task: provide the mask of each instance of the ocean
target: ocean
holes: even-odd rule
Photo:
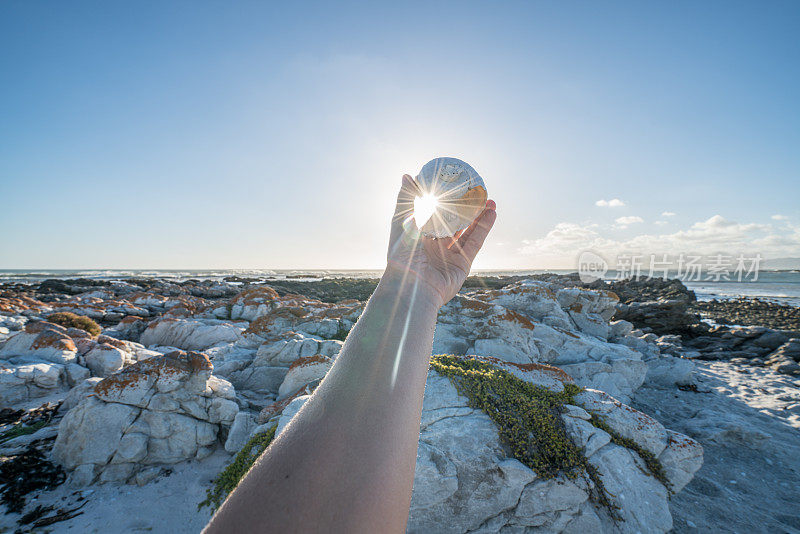
[[[379,277],[381,270],[261,270],[231,269],[229,270],[0,270],[0,283],[12,282],[27,283],[37,282],[47,279],[85,278],[101,280],[122,280],[134,277],[147,277],[171,279],[178,281],[190,279],[204,279],[221,280],[230,276],[251,277],[260,277],[266,279],[293,279],[310,281],[338,277],[370,278]],[[741,297],[760,298],[800,307],[800,271],[760,271],[756,280],[736,281],[716,280],[684,281],[685,285],[696,293],[699,300],[726,299]],[[479,270],[472,273],[487,276],[512,275],[516,276],[548,273],[565,274],[576,271],[572,270]],[[615,276],[614,271],[608,271],[607,276],[609,280]]]

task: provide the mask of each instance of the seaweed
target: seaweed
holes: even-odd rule
[[[0,465],[0,503],[7,505],[7,512],[21,512],[26,504],[25,497],[28,493],[53,489],[65,481],[66,475],[62,468],[48,461],[42,452],[36,448],[36,443],[29,446],[23,453],[5,458]]]

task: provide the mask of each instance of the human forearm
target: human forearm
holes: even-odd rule
[[[381,281],[358,322],[351,332],[331,371],[295,419],[275,441],[231,496],[210,525],[210,531],[228,529],[272,531],[403,531],[406,522],[412,486],[424,386],[440,297],[413,275],[389,270]]]

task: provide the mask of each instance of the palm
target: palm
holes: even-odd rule
[[[485,209],[475,220],[472,225],[454,238],[437,239],[421,236],[413,220],[413,202],[417,192],[416,185],[410,177],[404,175],[404,181],[398,199],[392,226],[388,256],[389,268],[402,272],[404,276],[410,275],[432,287],[440,296],[443,304],[450,300],[460,289],[470,270],[471,264],[484,241],[496,218],[494,201],[488,201]]]

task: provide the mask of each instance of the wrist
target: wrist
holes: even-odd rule
[[[411,270],[400,268],[389,264],[383,274],[376,289],[376,293],[384,294],[389,293],[395,295],[400,301],[413,302],[414,307],[432,307],[438,312],[444,302],[441,293],[428,282]]]

